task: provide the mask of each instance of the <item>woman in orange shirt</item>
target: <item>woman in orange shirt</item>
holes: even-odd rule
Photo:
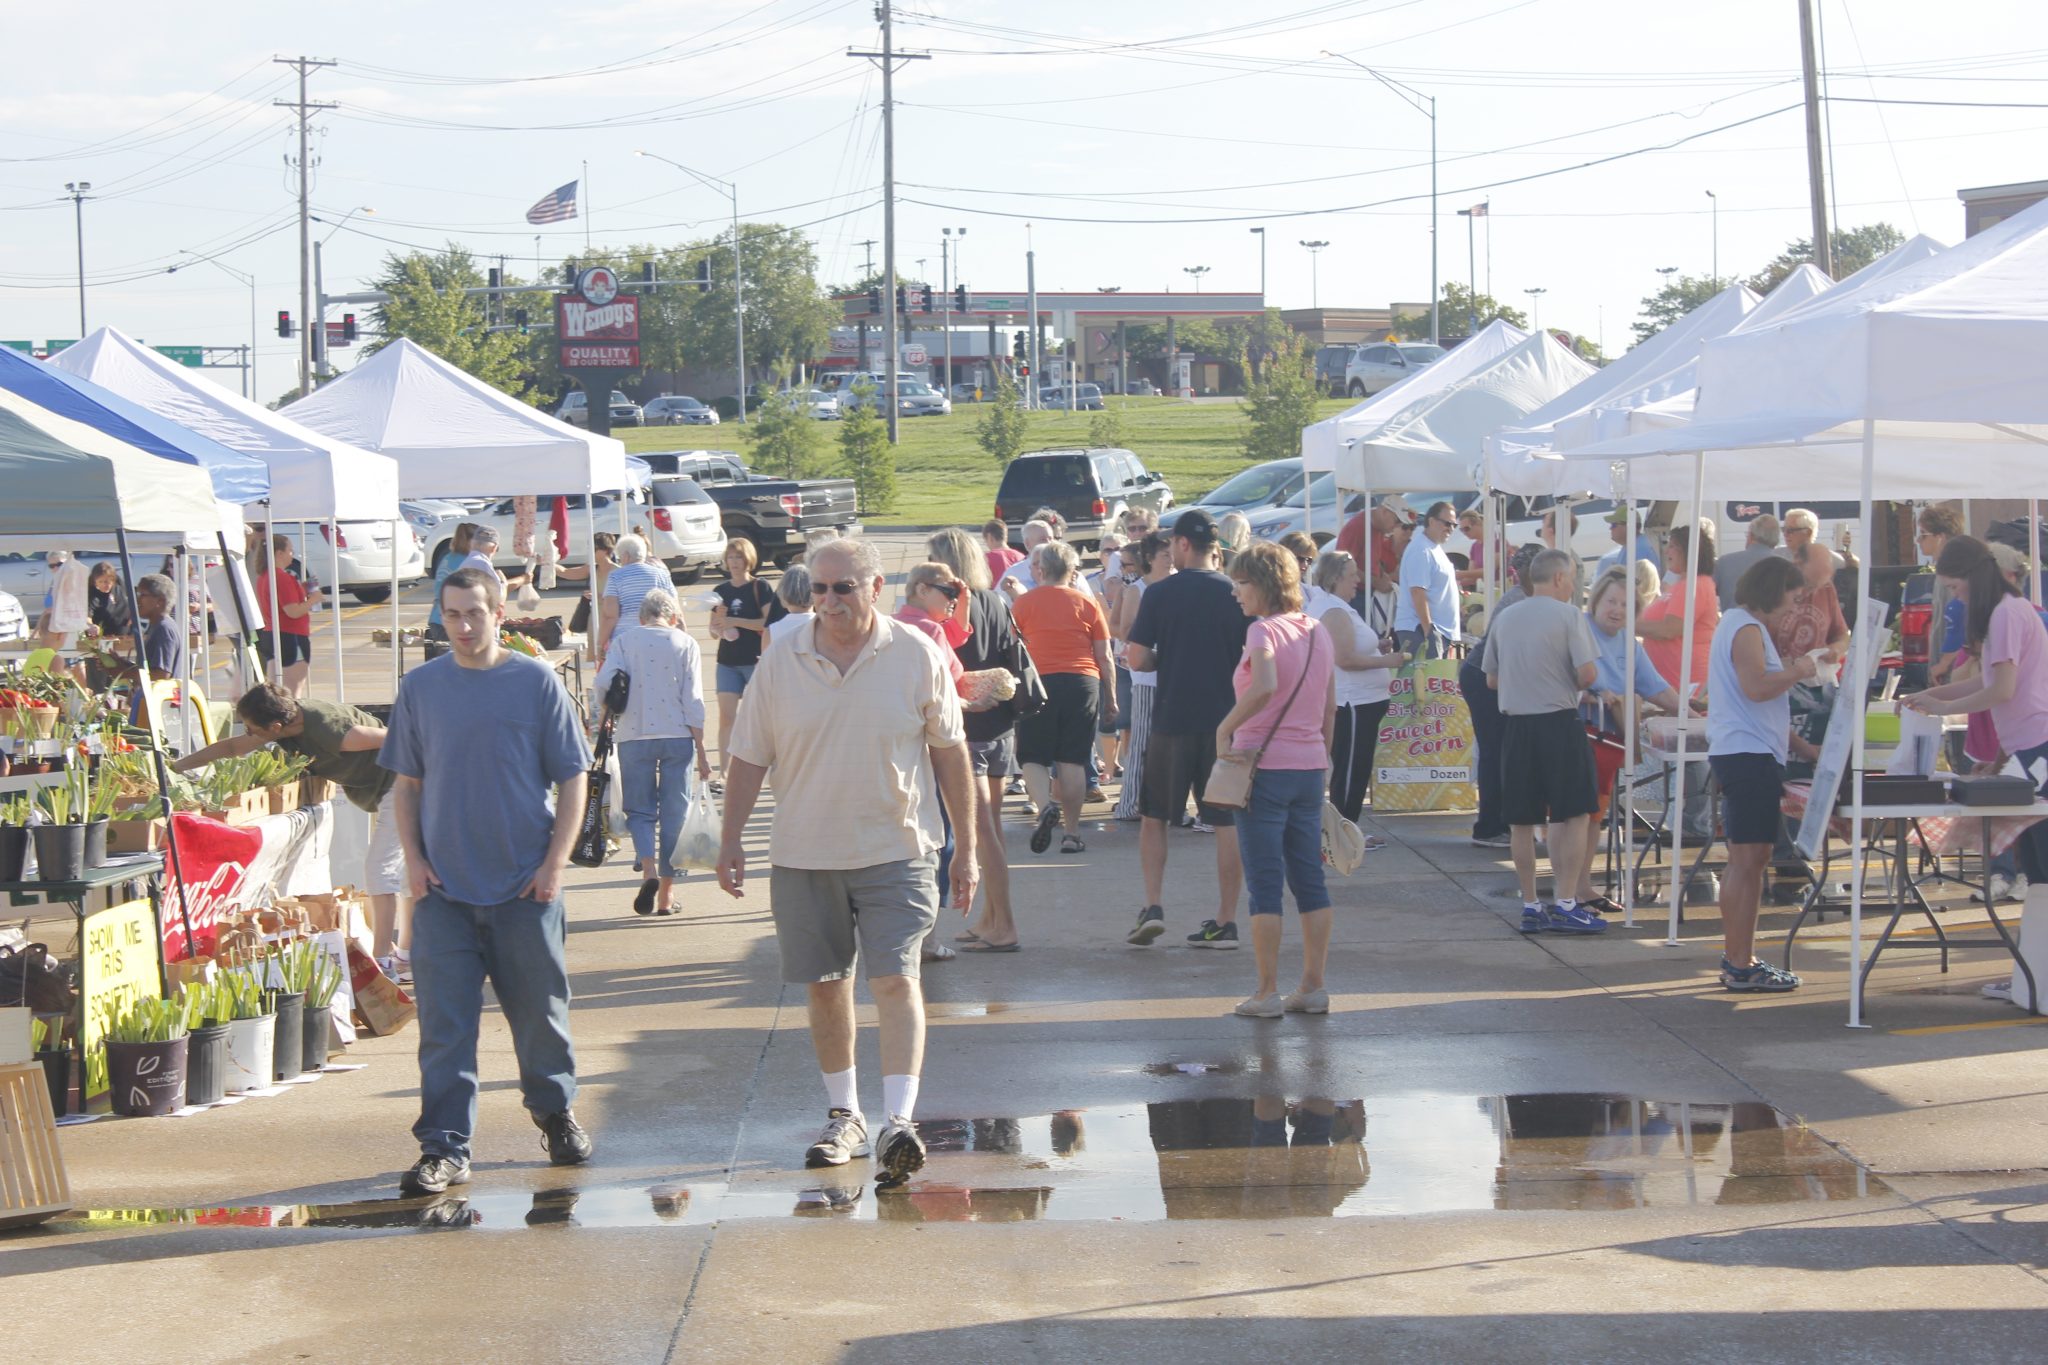
[[[1688,688],[1704,685],[1712,641],[1720,616],[1717,592],[1712,576],[1717,554],[1711,527],[1702,521],[1698,551],[1698,585],[1695,599],[1691,668],[1684,667],[1684,635],[1687,588],[1688,549],[1692,527],[1675,525],[1669,533],[1665,554],[1668,570],[1675,576],[1662,595],[1644,609],[1638,621],[1638,633],[1657,673],[1685,695]]]
[[[1019,718],[1016,741],[1027,789],[1041,813],[1029,843],[1032,853],[1045,852],[1055,824],[1064,824],[1061,853],[1076,854],[1086,850],[1079,833],[1079,815],[1086,788],[1085,767],[1093,747],[1099,713],[1116,715],[1114,688],[1102,688],[1102,679],[1114,677],[1108,646],[1109,630],[1101,608],[1092,595],[1072,585],[1079,566],[1075,551],[1061,540],[1039,546],[1030,561],[1037,586],[1013,603],[1013,618],[1045,687],[1049,701],[1036,712]]]

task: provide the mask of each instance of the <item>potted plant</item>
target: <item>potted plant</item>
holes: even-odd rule
[[[71,774],[67,774],[67,781],[38,789],[34,795],[34,801],[45,822],[34,826],[31,832],[37,859],[39,879],[45,882],[80,880],[85,868],[85,826],[83,822],[83,804]]]
[[[187,1036],[186,1103],[192,1107],[219,1103],[226,1093],[228,1062],[228,1036],[233,1016],[232,995],[223,981],[188,983],[180,992],[179,1000],[184,1011]]]
[[[312,945],[301,943],[286,949],[280,949],[267,956],[266,980],[275,979],[282,987],[271,991],[275,1014],[274,1047],[272,1078],[279,1082],[296,1078],[303,1070],[306,987],[310,983],[311,971],[310,953],[301,952]]]
[[[342,980],[342,967],[315,943],[307,942],[301,945],[308,960],[303,1027],[303,1070],[317,1071],[324,1067],[329,1057],[333,1002]]]
[[[108,860],[109,825],[118,794],[118,787],[108,780],[94,781],[82,764],[77,766],[78,779],[86,793],[84,808],[85,840],[85,865],[88,869],[103,866]]]
[[[252,965],[226,974],[219,985],[228,992],[229,1026],[225,1092],[233,1094],[264,1088],[271,1083],[274,1060],[275,1019],[270,996]]]
[[[30,842],[30,822],[33,806],[31,797],[25,792],[0,801],[0,882],[20,882],[23,878],[27,850]]]
[[[115,1113],[127,1116],[164,1116],[184,1106],[187,1040],[184,1006],[164,999],[140,999],[109,1009],[105,1015],[105,1048],[110,1088],[110,1102]]]

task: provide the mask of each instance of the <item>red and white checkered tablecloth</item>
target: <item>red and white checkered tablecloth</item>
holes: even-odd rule
[[[1938,856],[1976,850],[1980,844],[1979,832],[1985,821],[1967,816],[1951,817],[1921,817],[1915,822],[1913,838]],[[2003,854],[2015,843],[2023,831],[2039,821],[2037,817],[1994,817],[1990,823],[1993,856]],[[1781,800],[1781,811],[1796,821],[1803,819],[1810,792],[1810,782],[1794,781],[1785,783]],[[1850,819],[1838,813],[1829,820],[1830,834],[1845,841],[1850,837]],[[1881,818],[1882,806],[1866,810],[1866,819]]]

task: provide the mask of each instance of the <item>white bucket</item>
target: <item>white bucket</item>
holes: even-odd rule
[[[256,1019],[238,1019],[230,1021],[228,1035],[228,1054],[225,1093],[234,1094],[268,1087],[273,1081],[275,1015],[266,1015]]]

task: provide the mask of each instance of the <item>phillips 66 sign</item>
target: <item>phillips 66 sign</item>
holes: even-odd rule
[[[638,313],[639,298],[619,291],[616,275],[610,268],[599,266],[581,271],[575,292],[556,296],[556,323],[562,369],[635,369],[640,367]]]

